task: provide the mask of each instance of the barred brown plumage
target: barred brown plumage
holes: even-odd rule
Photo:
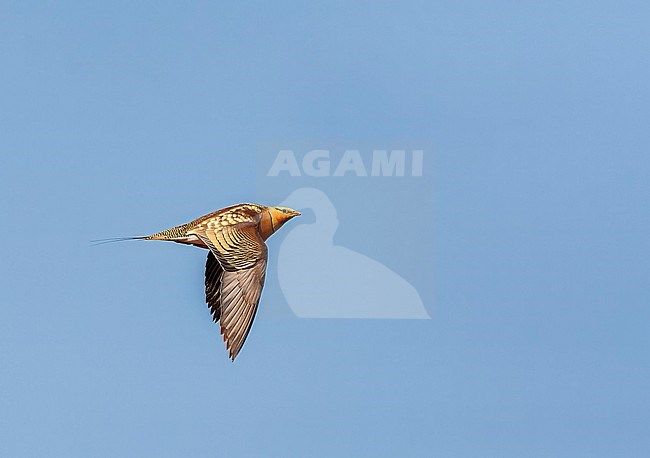
[[[206,301],[214,322],[220,322],[220,330],[230,357],[234,362],[247,337],[257,310],[264,282],[267,263],[267,249],[265,241],[286,222],[301,213],[285,207],[269,207],[261,205],[246,203],[225,208],[200,217],[186,224],[174,227],[139,239],[169,241],[186,244],[208,249],[205,272],[205,289]]]

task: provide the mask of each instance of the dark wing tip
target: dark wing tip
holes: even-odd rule
[[[213,322],[217,323],[220,319],[221,307],[219,293],[221,278],[223,271],[215,256],[209,251],[206,262],[205,277],[205,290],[206,302],[212,317]]]

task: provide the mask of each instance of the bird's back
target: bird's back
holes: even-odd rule
[[[232,222],[233,220],[249,218],[258,216],[264,208],[259,205],[246,203],[235,205],[209,213],[185,224],[173,227],[159,232],[146,237],[147,240],[176,240],[183,239],[189,236],[189,232],[212,221],[221,222]]]

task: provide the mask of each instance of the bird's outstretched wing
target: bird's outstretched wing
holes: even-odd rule
[[[220,320],[220,329],[232,360],[236,358],[250,330],[258,305],[264,283],[267,260],[267,248],[257,229],[257,221],[256,220],[237,221],[232,224],[222,221],[212,221],[192,231],[209,247],[213,260],[209,256],[206,265],[206,298],[214,320]]]

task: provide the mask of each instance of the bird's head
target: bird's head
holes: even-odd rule
[[[262,214],[261,227],[260,225],[261,233],[264,239],[268,238],[271,234],[278,230],[284,223],[296,216],[300,216],[300,212],[287,207],[277,206],[273,207],[267,207],[267,211]]]
[[[302,213],[287,207],[277,206],[275,207],[270,207],[270,214],[274,224],[277,227],[281,226],[282,224],[296,216],[298,216]]]

